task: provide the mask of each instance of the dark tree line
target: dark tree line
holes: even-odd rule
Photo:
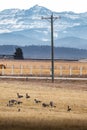
[[[23,52],[21,48],[16,48],[14,55],[14,59],[24,59],[23,54]]]

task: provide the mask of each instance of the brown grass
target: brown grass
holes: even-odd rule
[[[30,130],[32,129],[39,130],[86,130],[87,128],[87,82],[77,82],[57,81],[53,84],[48,81],[37,81],[33,80],[33,81],[30,80],[26,82],[27,81],[18,81],[4,80],[6,81],[0,80],[0,129],[3,130]],[[8,107],[7,104],[10,99],[14,99],[18,100],[16,93],[18,92],[24,96],[22,99],[18,99],[24,103],[20,105],[15,105],[11,107]],[[41,104],[35,104],[34,100],[35,98],[40,100],[43,102],[48,103],[52,100],[56,106],[55,108],[47,107],[48,108],[43,108]],[[73,111],[67,112],[67,106],[70,105]],[[25,96],[26,92],[27,93],[32,97],[30,99],[26,99]],[[19,113],[18,111],[19,107],[21,111]]]
[[[21,69],[20,69],[22,65],[23,71],[23,75],[30,75],[31,73],[31,66],[32,68],[32,74],[35,75],[40,75],[41,72],[44,76],[45,75],[49,76],[51,72],[51,61],[47,60],[46,61],[44,60],[37,60],[39,61],[35,60],[8,60],[4,59],[6,60],[2,59],[4,60],[0,60],[0,64],[4,64],[6,67],[5,71],[4,69],[4,74],[8,75],[12,73],[12,65],[15,69],[14,70],[14,74],[16,75],[20,75],[21,73]],[[54,64],[55,68],[54,73],[55,71],[55,76],[59,76],[60,74],[60,65],[62,68],[62,74],[65,76],[70,75],[70,67],[72,68],[72,72],[73,76],[79,75],[80,73],[80,67],[82,67],[83,68],[82,73],[85,77],[87,74],[87,63],[83,63],[76,61],[55,61]],[[0,73],[2,73],[2,71],[0,68]]]

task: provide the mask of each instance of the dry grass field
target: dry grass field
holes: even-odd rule
[[[46,61],[44,60],[12,60],[2,59],[4,60],[0,60],[0,64],[4,64],[6,67],[6,69],[4,69],[4,73],[5,75],[9,75],[14,73],[14,75],[22,75],[20,74],[27,75],[37,75],[35,76],[40,75],[45,75],[49,76],[51,73],[51,61],[47,60]],[[55,61],[54,64],[55,68],[54,73],[55,71],[55,76],[61,76],[61,72],[62,74],[62,75],[66,76],[70,75],[70,67],[72,70],[72,72],[71,72],[73,76],[80,76],[78,75],[82,76],[80,75],[86,76],[87,74],[87,64],[85,61],[84,63],[77,61]],[[2,73],[2,69],[0,69],[0,74]],[[61,71],[62,68],[62,73]]]
[[[84,81],[63,81],[59,80],[52,83],[48,80],[42,80],[44,81],[39,80],[19,81],[13,80],[13,82],[10,78],[10,80],[0,80],[0,130],[87,130],[87,81],[83,82]],[[23,102],[20,104],[11,104],[10,106],[6,105],[9,104],[9,100],[13,100],[12,99]],[[54,105],[52,108],[50,105],[46,107],[42,107],[42,103],[50,104],[50,101],[53,101]],[[18,99],[17,94],[18,93],[24,96],[23,97]],[[34,99],[40,100],[42,102],[38,103],[35,103]],[[67,111],[67,108],[68,104],[71,108],[71,111]],[[25,95],[28,93],[30,97],[26,99]]]

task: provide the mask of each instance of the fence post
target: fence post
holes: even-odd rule
[[[4,66],[2,66],[2,75],[4,75]]]
[[[60,66],[60,76],[62,76],[62,66]]]
[[[70,77],[72,74],[72,67],[70,65]]]
[[[23,67],[24,66],[20,65],[20,73],[22,76],[23,72]]]
[[[14,65],[12,65],[12,68],[11,75],[15,74],[14,73]]]
[[[50,77],[52,74],[52,68],[51,67],[47,67],[50,68]]]
[[[82,76],[82,72],[83,68],[81,66],[80,68],[80,76]]]
[[[30,70],[30,75],[32,75],[32,69],[33,67],[31,65]]]
[[[41,65],[40,67],[40,76],[42,76],[42,71],[43,67]]]

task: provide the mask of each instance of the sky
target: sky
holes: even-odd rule
[[[0,11],[6,9],[16,8],[23,9],[30,9],[28,8],[32,7],[37,4],[37,5],[46,7],[47,8],[53,11],[59,12],[66,11],[72,11],[78,13],[87,12],[87,0],[0,0]]]

